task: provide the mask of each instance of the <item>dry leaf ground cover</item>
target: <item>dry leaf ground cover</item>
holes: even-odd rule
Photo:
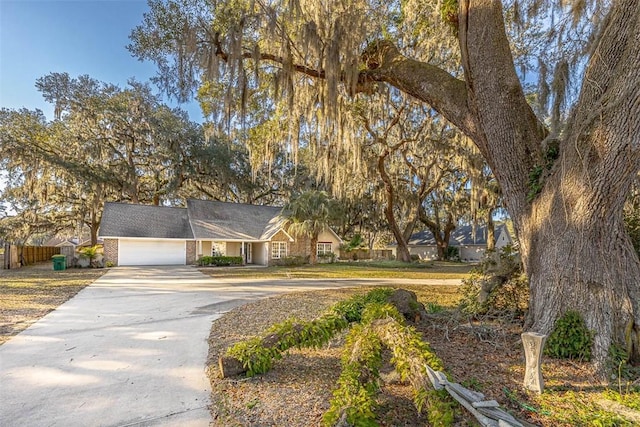
[[[445,365],[447,371],[457,382],[485,394],[487,399],[495,399],[523,422],[544,426],[631,426],[640,424],[640,396],[640,390],[627,380],[621,394],[610,390],[595,379],[589,364],[545,358],[543,368],[547,391],[541,396],[525,392],[521,386],[524,375],[524,360],[519,327],[502,324],[472,322],[455,314],[455,308],[460,297],[458,286],[401,286],[406,289],[414,291],[430,312],[428,318],[416,326]],[[235,309],[214,322],[211,330],[208,368],[212,386],[212,413],[214,426],[321,426],[340,372],[340,356],[344,336],[338,336],[325,348],[314,350],[295,350],[274,364],[274,368],[266,374],[250,378],[221,379],[217,365],[218,357],[230,346],[240,341],[262,333],[273,324],[293,317],[302,320],[310,320],[318,316],[331,305],[356,293],[365,293],[368,289],[358,288],[289,294],[260,301]],[[380,426],[429,426],[426,416],[418,414],[413,405],[411,389],[394,374],[391,364],[387,364],[382,373],[379,415]],[[457,413],[456,426],[479,425],[461,408]]]
[[[31,266],[27,266],[20,269],[8,270],[0,269],[0,344],[5,342],[69,299],[106,272],[104,269],[70,269],[59,271],[54,271],[51,263],[44,263]]]

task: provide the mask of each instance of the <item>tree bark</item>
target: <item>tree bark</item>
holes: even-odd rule
[[[589,61],[580,97],[570,119],[570,125],[560,142],[559,157],[541,179],[542,191],[536,195],[530,187],[529,174],[537,166],[545,166],[544,154],[547,132],[528,105],[515,69],[505,28],[501,2],[497,0],[459,0],[458,30],[465,79],[464,83],[429,66],[405,58],[393,47],[385,44],[380,63],[366,73],[370,78],[387,82],[427,102],[472,138],[484,156],[501,186],[504,199],[519,238],[521,254],[531,290],[530,308],[526,325],[528,330],[549,334],[557,318],[569,309],[579,311],[595,334],[592,354],[597,364],[603,368],[610,344],[622,344],[632,356],[640,357],[640,262],[623,227],[622,208],[632,182],[640,168],[640,75],[640,3],[635,0],[614,1]]]
[[[317,250],[318,238],[318,234],[313,234],[313,235],[310,239],[310,264],[314,266],[317,262]]]
[[[449,240],[452,232],[456,227],[452,213],[447,213],[447,221],[443,227],[440,221],[438,208],[434,206],[435,212],[434,219],[432,220],[428,218],[424,212],[421,213],[421,221],[431,232],[436,242],[437,254],[437,260],[444,260],[448,259]]]
[[[487,251],[491,251],[495,250],[495,224],[493,218],[493,210],[489,209],[487,216],[487,224],[486,222],[487,230]]]
[[[637,71],[640,66],[640,3],[632,0],[623,0],[614,3],[588,65],[580,95],[565,138],[561,143],[560,157],[542,193],[532,205],[531,215],[520,229],[526,243],[526,268],[530,278],[531,292],[530,309],[527,324],[533,330],[545,332],[551,329],[556,318],[568,309],[578,310],[584,317],[588,328],[595,331],[593,355],[598,364],[605,362],[611,343],[622,345],[631,356],[640,357],[640,263],[625,229],[622,216],[624,203],[640,166],[640,77]]]
[[[384,209],[384,214],[388,224],[397,242],[396,257],[397,261],[407,262],[411,262],[410,254],[407,241],[397,222],[394,214],[395,196],[395,190],[389,176],[386,171],[385,165],[386,157],[390,154],[390,150],[386,149],[379,157],[377,163],[377,168],[384,185],[386,197],[386,203]]]

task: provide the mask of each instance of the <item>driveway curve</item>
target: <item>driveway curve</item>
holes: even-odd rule
[[[204,367],[208,350],[207,339],[212,321],[234,307],[262,298],[286,292],[379,284],[393,285],[401,282],[393,279],[342,280],[338,279],[322,280],[294,279],[290,280],[214,279],[191,267],[119,267],[111,270],[70,300],[0,347],[0,426],[8,427],[17,426],[103,426],[107,427],[150,426],[209,426],[210,418],[208,407],[210,390]],[[460,281],[420,281],[425,284],[456,284]]]

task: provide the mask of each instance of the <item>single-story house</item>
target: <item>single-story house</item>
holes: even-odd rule
[[[464,262],[477,262],[481,261],[486,251],[487,245],[487,227],[483,225],[474,227],[470,225],[457,226],[452,232],[449,241],[449,246],[458,248],[460,260]],[[412,235],[408,242],[410,255],[417,255],[423,260],[432,260],[437,259],[437,247],[435,239],[431,231],[425,230]],[[495,227],[494,233],[495,241],[495,248],[499,249],[505,246],[513,243],[507,228],[504,224],[500,224]]]
[[[244,264],[272,265],[287,257],[310,255],[310,239],[293,236],[287,232],[289,224],[280,214],[282,209],[278,207],[198,200],[188,200],[186,207],[169,207],[107,202],[104,207],[99,234],[104,243],[105,262],[110,262],[116,265],[193,265],[201,256],[242,256]],[[332,230],[328,229],[319,235],[316,251],[319,255],[337,251],[342,241]]]

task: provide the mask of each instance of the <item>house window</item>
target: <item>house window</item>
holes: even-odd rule
[[[317,244],[317,255],[320,256],[330,255],[332,252],[332,243],[328,242],[329,243],[323,243],[321,242]]]
[[[214,256],[225,256],[226,252],[226,243],[224,242],[213,242],[212,245],[212,251],[211,255]]]
[[[271,243],[271,251],[272,259],[281,259],[286,257],[287,255],[287,242],[280,241],[276,241]]]

